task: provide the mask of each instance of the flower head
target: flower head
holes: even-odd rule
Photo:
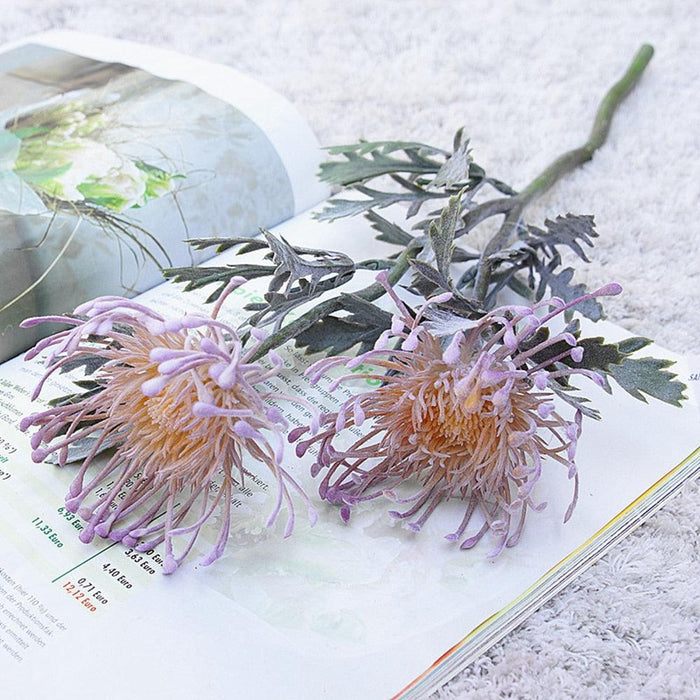
[[[577,497],[578,479],[574,456],[581,423],[580,410],[571,421],[559,415],[549,383],[579,373],[601,383],[598,374],[575,366],[582,358],[582,350],[569,332],[551,335],[540,332],[550,319],[573,305],[556,298],[538,303],[535,307],[509,306],[497,308],[455,335],[445,345],[421,322],[429,305],[446,300],[447,294],[429,300],[417,314],[412,314],[380,277],[401,311],[373,349],[353,359],[330,358],[319,361],[307,371],[314,382],[329,368],[343,363],[350,369],[364,362],[381,368],[381,385],[374,390],[351,397],[335,412],[322,416],[320,431],[301,441],[308,428],[296,429],[289,435],[301,457],[311,444],[318,444],[318,457],[311,473],[325,472],[318,491],[323,499],[341,506],[341,518],[349,519],[352,505],[381,497],[407,505],[406,509],[389,513],[417,532],[440,503],[453,498],[466,502],[464,518],[447,540],[462,540],[461,548],[472,548],[490,529],[499,541],[491,557],[519,541],[528,509],[541,510],[546,504],[535,503],[532,493],[546,459],[561,463],[575,483],[573,499],[565,518],[570,517]],[[344,450],[333,445],[338,432],[368,423],[365,434]],[[463,539],[467,527],[478,507],[485,520],[476,533]],[[411,496],[399,497],[395,488],[406,481],[418,484]],[[608,285],[593,296],[619,293],[618,285]],[[392,339],[398,340],[398,347],[389,348]],[[353,378],[347,374],[336,382]]]
[[[67,508],[88,521],[79,538],[88,543],[96,534],[145,551],[165,541],[164,572],[171,573],[189,552],[203,525],[218,508],[221,523],[215,545],[202,564],[208,564],[221,556],[229,534],[231,502],[237,478],[245,481],[244,453],[266,466],[277,482],[278,498],[267,524],[274,522],[285,501],[289,513],[285,535],[291,534],[295,516],[288,486],[299,492],[308,505],[311,520],[316,516],[302,490],[281,465],[285,420],[277,409],[264,403],[274,395],[257,388],[283,366],[280,357],[270,352],[271,369],[248,361],[257,344],[245,350],[235,330],[213,317],[188,316],[168,321],[147,307],[119,297],[101,297],[76,309],[76,317],[48,317],[26,320],[25,326],[51,320],[72,326],[45,339],[26,355],[30,358],[48,351],[48,369],[36,389],[34,399],[52,374],[74,365],[98,366],[91,377],[95,388],[74,401],[61,402],[22,420],[21,429],[38,428],[32,436],[33,458],[38,463],[54,452],[63,466],[69,458],[69,448],[93,440],[66,498]],[[94,458],[103,449],[117,444],[114,453],[92,473]],[[186,542],[177,556],[172,543],[177,536]],[[212,486],[221,477],[220,489]]]

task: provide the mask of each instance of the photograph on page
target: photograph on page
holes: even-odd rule
[[[233,235],[254,235],[260,225],[274,225],[294,213],[294,198],[285,166],[264,132],[241,111],[186,82],[164,79],[121,63],[103,62],[31,43],[0,56],[0,179],[0,222],[3,232],[0,253],[0,272],[3,282],[0,298],[0,360],[15,355],[36,340],[35,333],[16,329],[23,317],[68,311],[86,298],[105,293],[133,296],[162,280],[162,268],[201,261],[205,254],[187,245],[187,239]]]

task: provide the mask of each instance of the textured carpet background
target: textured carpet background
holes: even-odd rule
[[[641,83],[618,113],[607,144],[592,161],[548,193],[528,215],[533,224],[560,213],[595,213],[600,236],[590,265],[578,275],[593,286],[614,280],[625,286],[625,294],[608,303],[609,317],[633,333],[650,336],[669,348],[684,353],[700,353],[700,316],[697,300],[700,277],[700,237],[698,230],[700,132],[699,57],[700,13],[692,0],[639,0],[632,4],[597,0],[474,2],[362,0],[344,2],[262,0],[255,3],[218,0],[153,2],[129,0],[0,2],[0,42],[51,28],[82,30],[152,44],[235,66],[283,93],[306,115],[324,145],[359,138],[409,138],[448,147],[455,129],[465,124],[477,160],[491,174],[521,188],[556,155],[585,141],[599,99],[626,67],[641,42],[653,43],[657,52]],[[691,698],[700,696],[700,563],[699,558],[700,490],[695,482],[620,546],[439,692],[438,698],[549,697]]]

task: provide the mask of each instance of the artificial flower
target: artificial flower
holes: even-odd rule
[[[189,552],[204,524],[218,508],[220,524],[215,544],[202,563],[206,566],[222,555],[231,528],[231,504],[237,479],[246,482],[245,454],[267,467],[277,484],[278,496],[267,525],[272,525],[285,502],[289,513],[284,536],[292,534],[294,510],[289,487],[299,492],[308,505],[311,520],[316,515],[299,485],[281,465],[286,422],[279,410],[266,401],[274,397],[262,384],[280,370],[283,361],[274,352],[268,354],[270,368],[248,360],[263,337],[259,332],[246,350],[235,330],[216,318],[217,306],[212,316],[189,315],[170,321],[143,305],[120,297],[102,297],[76,308],[75,316],[30,318],[24,326],[51,321],[71,326],[39,342],[27,355],[28,359],[48,351],[47,370],[34,392],[35,399],[53,373],[81,365],[92,368],[92,388],[74,400],[60,401],[22,420],[21,429],[38,428],[32,435],[33,460],[39,463],[55,452],[61,467],[70,459],[69,448],[91,443],[66,498],[66,507],[87,521],[79,539],[89,543],[95,534],[144,551],[165,542],[164,573],[172,573]],[[98,465],[95,458],[105,447],[116,445],[112,454]],[[179,536],[186,540],[181,552],[176,555],[173,542]]]
[[[385,273],[379,278],[400,309],[391,326],[380,338],[375,348],[354,358],[340,357],[322,359],[309,368],[308,375],[314,383],[331,368],[344,364],[350,371],[361,364],[380,368],[376,374],[362,376],[382,381],[376,389],[350,397],[337,411],[321,416],[321,430],[304,440],[299,440],[309,429],[303,426],[290,432],[289,441],[297,441],[297,455],[302,456],[312,444],[319,450],[312,474],[324,473],[318,492],[328,502],[339,505],[341,517],[347,521],[355,504],[383,497],[408,507],[389,513],[418,532],[441,502],[457,498],[465,503],[464,517],[447,540],[461,540],[462,549],[472,548],[490,529],[498,542],[490,557],[519,541],[528,509],[541,510],[546,504],[536,502],[533,491],[547,459],[563,465],[574,484],[574,496],[564,519],[570,518],[578,493],[578,475],[574,458],[582,417],[579,409],[570,421],[561,415],[549,385],[579,373],[602,385],[603,380],[597,373],[576,366],[584,353],[572,333],[537,334],[555,316],[590,297],[620,293],[619,285],[610,285],[567,304],[556,297],[530,306],[504,306],[496,308],[444,343],[422,322],[429,305],[449,300],[449,293],[428,300],[416,315],[410,312],[387,283]],[[363,426],[364,434],[348,447],[337,447],[337,438],[354,426]],[[463,536],[478,508],[484,519],[474,534]],[[409,495],[399,495],[399,485],[417,484]],[[351,372],[334,381],[335,386],[356,376]],[[392,339],[398,340],[398,347],[390,347]]]

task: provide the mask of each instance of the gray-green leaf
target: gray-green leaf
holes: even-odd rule
[[[442,166],[430,184],[431,187],[453,187],[455,184],[464,182],[468,179],[471,160],[469,145],[469,141],[467,140],[460,144],[452,155]]]
[[[675,363],[671,361],[646,357],[637,359],[625,358],[620,364],[610,366],[608,371],[619,385],[634,397],[646,402],[645,394],[679,407],[682,400],[686,399],[683,393],[686,387],[683,383],[677,380],[675,375],[665,369]]]
[[[450,279],[449,266],[452,260],[452,253],[454,245],[454,238],[457,224],[460,219],[460,203],[462,192],[450,198],[447,205],[441,212],[438,220],[431,222],[428,231],[429,240],[434,253],[437,269],[446,280]]]

